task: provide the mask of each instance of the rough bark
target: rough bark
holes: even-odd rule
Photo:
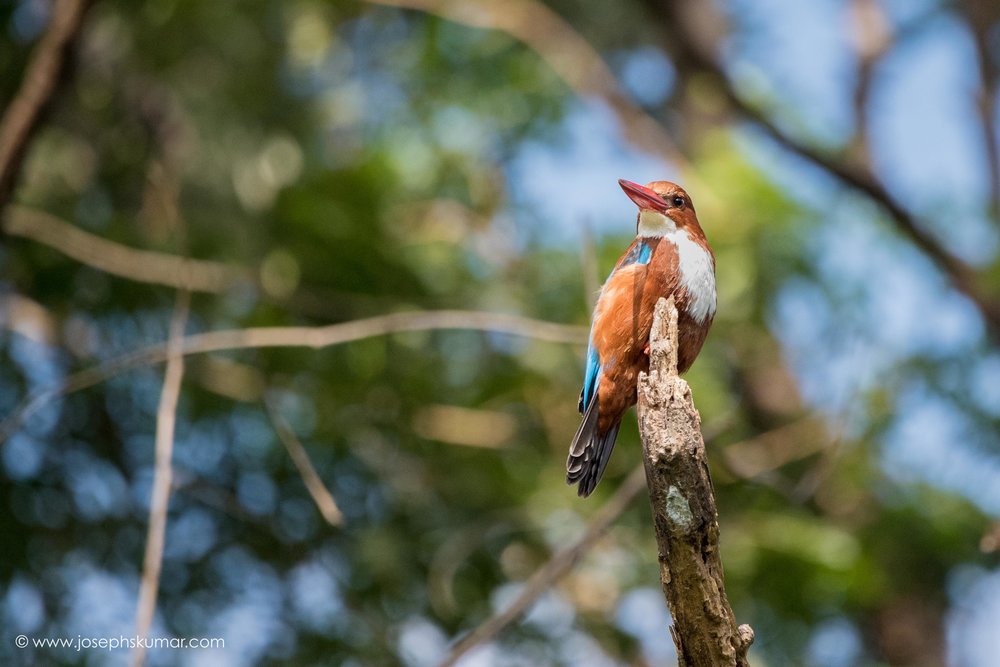
[[[674,622],[671,633],[676,646],[680,667],[749,666],[746,653],[753,640],[753,632],[749,625],[737,625],[724,588],[723,569],[719,551],[719,526],[713,488],[707,465],[699,415],[693,403],[690,387],[677,373],[677,312],[672,300],[660,299],[657,304],[650,339],[650,371],[640,375],[638,387],[638,414],[646,475],[658,547],[662,588]]]

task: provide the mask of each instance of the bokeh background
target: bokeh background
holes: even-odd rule
[[[717,257],[720,307],[706,347],[688,377],[704,422],[719,505],[727,589],[738,619],[756,629],[753,665],[890,665],[984,667],[1000,664],[1000,182],[997,93],[1000,70],[1000,5],[990,0],[730,0],[288,1],[97,0],[88,11],[50,106],[30,143],[5,215],[0,260],[0,418],[34,395],[38,409],[20,423],[6,422],[0,458],[0,660],[5,664],[124,665],[128,651],[17,650],[11,638],[133,635],[149,508],[162,364],[142,364],[61,396],[43,394],[79,372],[166,339],[178,291],[130,251],[204,260],[208,278],[194,286],[187,333],[281,325],[325,325],[390,313],[451,309],[513,314],[568,326],[547,338],[463,329],[392,333],[327,347],[224,350],[188,357],[178,406],[173,482],[154,635],[225,638],[225,650],[152,651],[152,665],[436,665],[456,639],[504,607],[552,553],[574,542],[639,461],[638,437],[630,416],[601,487],[585,502],[562,482],[565,451],[574,429],[588,314],[595,290],[634,233],[634,208],[615,180],[675,179],[689,189]],[[601,540],[511,628],[466,656],[461,665],[661,665],[674,663],[647,502],[640,494]],[[0,2],[0,103],[8,110],[53,8],[46,0]],[[345,516],[342,527],[325,523],[281,441],[265,399],[298,437]]]

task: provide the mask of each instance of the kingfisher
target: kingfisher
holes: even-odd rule
[[[601,289],[593,314],[579,409],[583,418],[570,447],[567,463],[567,484],[578,484],[578,495],[585,498],[591,494],[602,476],[612,452],[624,413],[637,402],[637,376],[649,368],[649,339],[655,305],[659,298],[673,296],[678,312],[678,373],[689,369],[702,347],[715,315],[717,303],[714,254],[700,225],[691,198],[683,188],[669,181],[653,181],[644,186],[620,178],[619,185],[638,208],[636,238],[618,261]]]

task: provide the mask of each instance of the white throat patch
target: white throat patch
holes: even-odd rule
[[[712,258],[708,251],[692,239],[687,231],[680,230],[670,217],[658,212],[643,208],[639,214],[638,235],[645,237],[660,237],[673,243],[677,247],[679,276],[681,285],[688,293],[687,313],[697,322],[704,323],[716,313],[717,304],[716,283],[714,265]]]
[[[662,237],[671,232],[677,231],[677,225],[671,218],[662,213],[649,209],[641,209],[639,214],[638,227],[638,235],[646,237]]]

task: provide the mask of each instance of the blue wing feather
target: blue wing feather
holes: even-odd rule
[[[601,370],[601,365],[599,356],[591,341],[588,348],[582,399],[582,409],[586,409],[589,405],[592,398],[596,393]]]
[[[648,264],[651,258],[652,252],[652,248],[645,241],[640,241],[634,245],[624,257],[623,257],[615,268],[611,275],[616,271],[627,266],[634,264]]]

